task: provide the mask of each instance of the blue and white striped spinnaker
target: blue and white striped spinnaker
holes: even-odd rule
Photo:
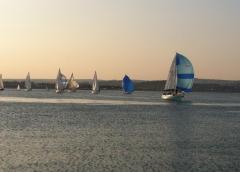
[[[192,88],[194,79],[194,71],[193,66],[189,59],[182,55],[177,53],[176,55],[176,59],[177,77],[177,89],[186,92],[192,92]]]

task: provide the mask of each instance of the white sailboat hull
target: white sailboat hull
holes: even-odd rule
[[[181,93],[173,94],[168,94],[164,95],[163,93],[162,98],[164,100],[180,100],[184,97],[184,93],[182,91]]]

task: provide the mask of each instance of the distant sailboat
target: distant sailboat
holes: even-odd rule
[[[56,86],[55,84],[56,89],[56,93],[63,93],[63,92],[66,88],[67,84],[67,80],[66,76],[62,74],[60,69],[59,69],[56,80]]]
[[[71,92],[76,92],[76,91],[79,87],[79,85],[75,79],[74,78],[73,73],[72,73],[67,85],[67,89]]]
[[[18,84],[17,87],[17,91],[20,91],[21,89],[20,84]]]
[[[30,74],[29,71],[26,77],[25,84],[25,91],[31,91],[32,90],[31,83]]]
[[[129,94],[131,94],[134,90],[134,86],[133,81],[128,77],[130,76],[125,75],[122,81],[122,86],[124,93]]]
[[[4,90],[4,86],[2,78],[2,74],[0,74],[0,91],[3,91]]]
[[[183,98],[185,92],[191,92],[192,90],[193,83],[194,79],[194,71],[193,66],[189,59],[188,59],[184,56],[178,53],[176,53],[176,55],[174,58],[171,66],[170,69],[164,90],[162,95],[162,99],[169,100],[177,100]]]
[[[93,80],[92,85],[92,94],[98,94],[100,92],[100,88],[99,83],[97,77],[97,72],[95,71]]]

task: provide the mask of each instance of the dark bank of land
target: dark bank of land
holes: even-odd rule
[[[193,91],[206,92],[240,92],[240,81],[217,80],[202,79],[196,79],[194,83],[193,90]],[[162,80],[158,81],[141,81],[137,80],[139,81],[134,81],[136,90],[143,91],[160,91],[164,89],[165,83],[166,81]],[[40,80],[32,80],[32,88],[35,89],[54,89],[55,85],[54,80],[46,80],[42,79],[42,80],[38,79]],[[111,80],[107,81],[101,80],[99,82],[102,90],[117,90],[121,89],[121,81],[117,80]],[[24,80],[5,80],[4,82],[5,88],[16,88],[19,83],[22,89],[23,87],[24,89]],[[91,89],[91,81],[89,80],[78,80],[80,86],[79,90],[86,90]]]

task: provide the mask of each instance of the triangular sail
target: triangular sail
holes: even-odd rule
[[[2,74],[0,74],[0,90],[4,90],[4,86],[2,78]]]
[[[17,89],[19,92],[21,89],[20,84],[18,84]]]
[[[192,90],[193,83],[194,79],[194,71],[193,66],[189,59],[182,55],[177,53],[176,55],[176,59],[177,75],[177,89],[186,92],[191,92]]]
[[[92,92],[95,93],[99,93],[100,91],[99,82],[98,84],[97,74],[95,70],[92,86]]]
[[[73,92],[77,90],[78,87],[79,89],[79,84],[77,82],[74,78],[73,73],[72,73],[67,85],[67,89],[68,89]]]
[[[172,62],[168,76],[168,78],[166,82],[164,90],[174,90],[176,89],[177,81],[176,77],[177,73],[176,66],[176,57],[175,57]]]
[[[66,76],[62,74],[60,69],[59,69],[56,80],[56,91],[59,92],[63,92],[67,85],[67,80]]]
[[[128,94],[131,94],[134,90],[134,85],[132,80],[126,75],[125,75],[122,82],[122,87],[124,92]]]
[[[26,77],[25,84],[26,91],[30,91],[32,89],[31,84],[30,74],[29,71]]]

